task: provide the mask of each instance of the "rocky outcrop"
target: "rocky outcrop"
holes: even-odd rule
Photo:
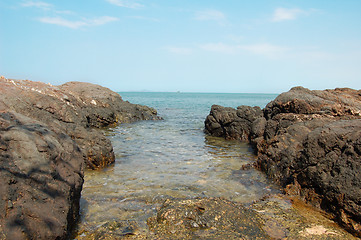
[[[119,95],[106,88],[92,84],[76,82],[72,82],[59,86],[54,86],[38,82],[7,79],[1,76],[0,81],[0,229],[0,239],[66,239],[78,216],[80,194],[83,182],[83,166],[86,165],[91,168],[98,168],[114,162],[114,155],[111,143],[98,128],[114,125],[120,123],[141,120],[159,119],[154,109],[123,101]]]
[[[0,102],[5,110],[9,109],[41,122],[50,127],[53,131],[65,133],[71,137],[78,145],[88,166],[94,168],[105,166],[114,161],[114,156],[110,140],[105,137],[103,133],[93,128],[97,128],[111,126],[120,123],[131,122],[139,120],[155,120],[159,118],[155,109],[123,101],[120,95],[106,88],[93,84],[78,82],[71,82],[58,86],[54,86],[40,82],[36,82],[20,80],[15,80],[2,78],[0,81],[1,86],[0,91]]]
[[[62,239],[66,238],[78,216],[80,193],[83,182],[83,156],[78,146],[68,135],[55,133],[47,126],[38,121],[29,118],[23,115],[11,111],[0,113],[0,183],[0,239]]]
[[[210,134],[214,136],[220,137],[224,137],[227,139],[235,139],[244,141],[248,141],[252,132],[252,123],[260,117],[264,115],[260,107],[251,107],[242,105],[235,109],[228,107],[224,107],[217,105],[213,105],[211,109],[211,113],[207,117],[205,121],[205,131]]]
[[[357,235],[361,237],[361,191],[361,91],[346,88],[320,91],[313,91],[300,87],[296,87],[287,92],[280,95],[266,106],[261,114],[253,113],[250,121],[242,115],[249,115],[251,107],[242,107],[244,114],[237,112],[236,117],[230,121],[224,121],[225,118],[229,118],[231,110],[227,108],[213,106],[210,114],[207,118],[205,123],[207,132],[216,136],[250,141],[253,146],[258,157],[257,166],[263,170],[273,179],[285,188],[286,193],[297,194],[306,201],[323,209],[333,214],[336,220]],[[248,123],[245,127],[238,122]],[[235,129],[228,126],[240,126]]]

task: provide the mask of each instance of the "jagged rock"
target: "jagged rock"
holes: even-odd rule
[[[94,84],[78,82],[71,82],[58,86],[54,86],[40,82],[36,82],[21,80],[17,80],[2,78],[0,81],[2,87],[0,90],[0,102],[2,102],[6,109],[10,109],[29,117],[40,121],[46,124],[54,131],[59,133],[64,132],[75,140],[79,146],[83,154],[84,159],[90,168],[95,168],[108,165],[110,163],[114,162],[114,154],[110,140],[106,138],[102,132],[92,129],[91,127],[99,128],[114,125],[118,123],[131,122],[139,120],[155,120],[160,119],[155,109],[149,107],[133,104],[123,101],[120,95],[106,88]]]
[[[83,167],[82,154],[79,148],[68,135],[56,133],[40,122],[14,112],[0,112],[0,230],[0,239],[63,239],[67,237],[78,216],[80,194],[83,182]]]
[[[236,109],[228,107],[224,107],[217,105],[213,105],[210,113],[207,117],[205,121],[205,132],[218,137],[222,136],[228,139],[235,139],[244,141],[248,140],[251,134],[251,123],[261,116],[263,114],[260,108],[258,107],[240,106]]]
[[[294,87],[289,91],[281,94],[273,101],[268,104],[264,110],[266,118],[269,119],[280,113],[309,114],[316,114],[334,116],[360,116],[361,112],[360,103],[361,95],[360,90],[355,90],[347,88],[337,88],[333,90],[323,90],[325,91],[316,90],[312,91],[302,87]]]
[[[214,134],[210,127],[209,119],[221,119],[228,116],[232,110],[227,109],[227,113],[218,111],[215,118],[212,110],[205,123],[207,133],[228,138],[236,133],[249,132],[248,138],[237,137],[236,139],[247,140],[254,146],[257,157],[257,166],[268,174],[267,175],[284,187],[286,192],[299,195],[304,200],[333,214],[336,220],[356,235],[361,236],[361,191],[361,153],[360,149],[361,137],[361,90],[355,90],[346,88],[320,91],[314,91],[301,87],[296,87],[285,93],[280,94],[276,99],[268,104],[258,118],[249,121],[248,126],[238,125],[236,129],[231,129],[223,126],[221,121],[217,120],[223,132],[219,131]],[[227,122],[227,127],[244,119],[238,116]],[[250,110],[244,110],[246,115]]]
[[[126,101],[123,101],[120,95],[102,86],[92,84],[79,82],[68,82],[58,87],[66,93],[85,105],[81,106],[88,124],[93,127],[102,127],[117,123],[126,123],[142,120],[157,120],[161,119],[157,116],[157,112],[155,109],[145,106],[130,103]]]
[[[0,239],[67,239],[79,213],[79,202],[83,181],[83,165],[93,168],[102,167],[114,162],[114,154],[110,140],[105,137],[104,133],[95,128],[110,126],[120,123],[140,120],[159,119],[154,109],[144,106],[136,105],[123,101],[119,95],[106,88],[93,84],[72,82],[59,86],[29,81],[8,79],[0,76],[0,226]]]

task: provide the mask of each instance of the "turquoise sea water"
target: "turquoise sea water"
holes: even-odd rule
[[[236,108],[237,106],[244,105],[265,107],[267,103],[274,99],[278,94],[265,94],[243,93],[175,93],[171,92],[167,93],[147,92],[119,92],[123,99],[135,103],[150,106],[156,108],[161,116],[170,112],[166,111],[170,109],[181,111],[186,111],[193,115],[194,119],[198,119],[202,122],[210,111],[210,107],[214,104]]]
[[[209,137],[204,134],[204,121],[210,110],[212,103],[230,107],[236,107],[240,105],[264,106],[277,95],[267,94],[229,94],[185,93],[144,93],[124,92],[120,94],[124,100],[153,107],[158,110],[158,115],[165,119],[160,121],[144,121],[128,124],[123,124],[107,131],[108,136],[112,141],[116,158],[115,164],[103,170],[87,171],[85,175],[85,182],[81,202],[81,214],[80,235],[84,237],[98,226],[114,219],[128,221],[136,221],[141,232],[147,232],[146,219],[156,214],[156,208],[167,198],[210,197],[222,197],[247,204],[277,190],[266,178],[263,173],[255,170],[241,170],[242,166],[256,160],[248,144],[235,141],[226,141],[220,138]]]
[[[198,133],[203,138],[204,121],[207,115],[208,115],[213,104],[235,108],[240,105],[259,106],[262,108],[277,96],[276,94],[247,94],[225,93],[156,93],[120,92],[120,94],[124,100],[127,100],[132,103],[145,105],[156,108],[159,115],[163,117],[166,121],[159,123],[155,123],[163,127],[168,126],[175,131],[190,131],[194,134]],[[142,123],[146,125],[149,123]]]

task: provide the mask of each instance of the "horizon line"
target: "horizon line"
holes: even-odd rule
[[[209,92],[185,91],[153,91],[149,90],[141,91],[118,91],[118,90],[114,92],[121,93],[177,93],[181,94],[183,93],[205,94],[267,94],[272,95],[281,94],[279,93],[274,93],[250,92]]]

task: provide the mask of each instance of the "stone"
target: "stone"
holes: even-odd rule
[[[217,105],[213,105],[210,113],[207,117],[205,121],[205,132],[214,136],[218,137],[222,136],[230,140],[237,140],[248,141],[250,137],[251,133],[251,123],[263,114],[259,107],[240,106],[237,110],[229,107],[224,107]]]
[[[67,238],[78,217],[80,195],[83,182],[83,167],[82,154],[79,148],[70,137],[64,134],[60,135],[54,132],[46,125],[20,114],[11,111],[0,113],[0,162],[0,233],[1,239],[63,239]]]
[[[361,90],[355,90],[347,88],[339,88],[331,90],[311,90],[301,87],[295,87],[289,91],[281,94],[263,109],[260,115],[256,109],[253,114],[250,107],[240,107],[236,110],[219,106],[211,111],[205,122],[206,133],[216,136],[221,136],[228,139],[232,136],[236,139],[248,141],[253,145],[257,156],[256,166],[266,172],[268,176],[284,187],[285,191],[291,194],[297,194],[304,200],[332,214],[334,219],[356,235],[361,237],[361,191],[361,153],[360,149],[361,137]],[[226,126],[236,126],[233,130]],[[229,119],[225,125],[223,119]],[[230,114],[237,111],[236,116]],[[246,124],[236,124],[241,121]],[[249,122],[244,121],[245,117]]]
[[[150,107],[133,104],[122,100],[120,95],[104,87],[94,84],[79,82],[71,82],[58,86],[54,86],[40,82],[34,82],[26,80],[18,80],[2,78],[0,81],[2,88],[0,88],[0,99],[5,109],[10,109],[29,117],[40,121],[48,125],[53,131],[67,134],[76,141],[82,151],[84,160],[89,168],[96,168],[108,165],[115,160],[112,146],[110,140],[106,138],[102,132],[95,129],[103,127],[114,126],[121,123],[127,123],[142,120],[159,120],[156,110]]]
[[[1,77],[0,82],[0,230],[0,239],[68,239],[79,215],[79,203],[83,181],[84,166],[94,169],[106,166],[114,162],[113,148],[110,141],[100,129],[122,123],[140,120],[160,120],[155,109],[123,101],[119,94],[98,85],[78,82],[71,82],[58,86],[25,80],[14,80]]]

